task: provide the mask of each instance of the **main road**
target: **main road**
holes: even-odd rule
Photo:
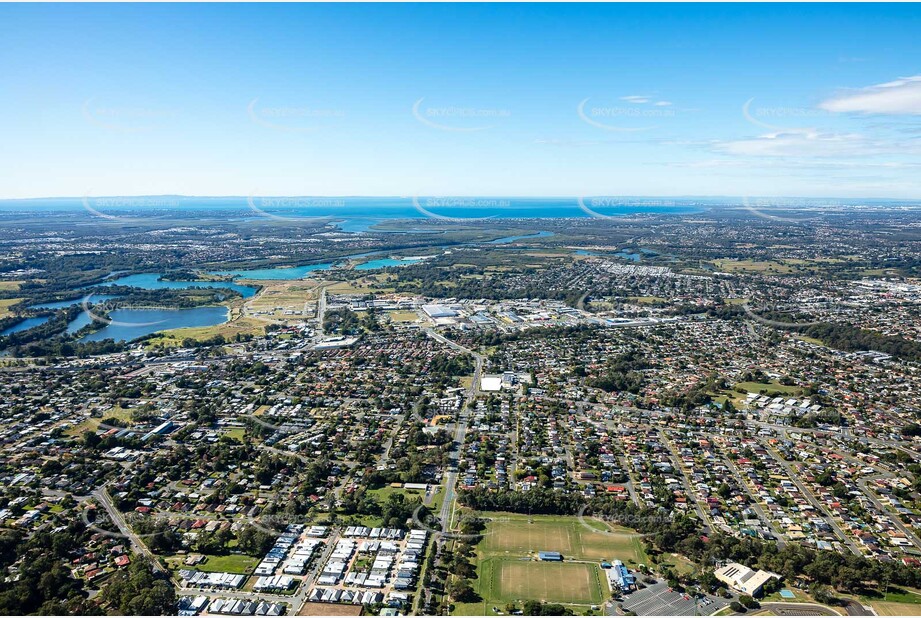
[[[455,349],[471,355],[475,358],[475,367],[471,383],[467,390],[465,403],[460,412],[458,420],[455,426],[452,449],[449,458],[451,465],[445,479],[445,494],[440,513],[441,528],[443,533],[448,533],[456,500],[456,485],[458,474],[456,466],[465,440],[470,409],[480,391],[479,387],[485,360],[484,356],[473,350],[448,339],[431,329],[425,329],[426,334],[430,337]]]
[[[121,514],[112,502],[105,485],[92,494],[99,502],[107,512],[111,520],[118,527],[120,535],[128,540],[136,553],[145,556],[150,562],[155,572],[163,574],[167,574],[160,564],[156,557],[151,553],[138,535],[134,533]]]

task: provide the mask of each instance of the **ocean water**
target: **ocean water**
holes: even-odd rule
[[[98,215],[172,219],[251,220],[279,218],[284,221],[306,218],[326,217],[336,220],[340,228],[349,232],[364,232],[376,223],[397,219],[436,219],[443,217],[452,219],[575,218],[622,216],[641,214],[691,214],[727,201],[714,199],[664,199],[623,197],[583,198],[538,198],[473,197],[469,198],[434,197],[217,197],[150,196],[117,198],[49,198],[26,200],[0,200],[0,214],[33,214],[65,212],[83,212],[90,218],[99,219]]]

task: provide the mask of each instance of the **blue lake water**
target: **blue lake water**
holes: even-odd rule
[[[369,270],[388,267],[393,267],[404,266],[420,262],[423,258],[402,258],[400,259],[386,258],[371,260],[356,266],[354,270]]]
[[[652,257],[660,255],[657,252],[646,248],[641,248],[636,252],[630,252],[626,250],[622,250],[614,255],[623,258],[636,262],[641,261],[644,256]]]
[[[334,266],[343,264],[349,260],[355,260],[382,254],[386,250],[378,250],[369,252],[350,255],[335,263],[325,263],[288,267],[242,270],[214,271],[209,274],[224,275],[232,275],[236,278],[242,279],[265,280],[295,280],[304,278],[315,272],[329,270]],[[418,261],[412,258],[405,258],[401,261],[385,258],[366,262],[355,267],[356,270],[367,270],[392,266],[398,266]]]
[[[330,262],[321,264],[314,264],[292,267],[270,268],[245,270],[215,271],[209,274],[226,275],[232,275],[237,278],[245,279],[264,280],[294,280],[303,278],[315,271],[329,270],[333,266]]]
[[[128,286],[151,290],[164,289],[187,289],[196,287],[203,288],[224,288],[236,290],[241,293],[244,298],[252,297],[256,292],[256,288],[245,286],[230,282],[214,281],[160,281],[160,273],[145,273],[126,276],[104,283],[97,284],[100,287],[104,286],[119,285]]]
[[[640,253],[631,253],[623,250],[613,255],[623,258],[636,262],[639,262],[642,257]]]
[[[68,325],[66,329],[66,334],[72,334],[78,331],[85,326],[89,325],[92,321],[89,312],[83,311],[73,320]]]
[[[1,331],[0,332],[0,336],[4,336],[19,332],[21,332],[45,323],[51,319],[49,315],[42,317],[35,317],[27,318],[20,322]]]
[[[78,304],[82,303],[85,297],[82,297],[77,299],[30,305],[29,308],[36,309],[49,309],[54,310],[63,309]],[[110,299],[118,298],[119,297],[116,295],[94,294],[89,298],[89,302],[93,304],[100,303]]]
[[[229,309],[225,307],[198,307],[187,309],[117,309],[110,312],[108,317],[113,321],[109,325],[80,339],[81,342],[98,341],[110,338],[119,341],[130,341],[142,336],[164,330],[187,327],[199,327],[216,325],[226,322],[229,316]],[[84,312],[78,319],[83,319],[88,323],[92,319]]]
[[[585,256],[593,256],[598,255],[596,252],[580,249],[574,251],[574,255]]]

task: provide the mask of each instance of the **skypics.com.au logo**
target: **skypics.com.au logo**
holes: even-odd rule
[[[479,132],[493,128],[497,122],[506,120],[512,116],[511,111],[504,109],[448,105],[444,106],[424,106],[425,96],[416,100],[411,109],[413,117],[422,124],[441,131],[454,132]]]

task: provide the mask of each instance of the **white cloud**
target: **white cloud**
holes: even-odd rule
[[[642,95],[630,95],[622,97],[621,96],[621,100],[633,103],[647,103],[651,100],[648,96]]]
[[[819,107],[824,110],[832,112],[846,112],[870,114],[909,115],[921,115],[921,75],[917,75],[852,91],[844,92],[835,97],[822,102]]]
[[[704,160],[676,163],[671,163],[671,167],[676,167],[697,169],[714,168],[741,167],[748,167],[750,164],[740,159],[709,159]]]
[[[658,101],[653,105],[662,107],[666,106],[670,106],[673,104],[669,101]]]
[[[849,159],[845,160],[787,157],[774,159],[762,160],[756,160],[740,158],[732,159],[710,159],[668,164],[672,167],[699,169],[704,168],[739,168],[765,170],[770,169],[807,171],[811,173],[818,171],[834,171],[851,172],[855,170],[878,170],[883,172],[921,169],[921,163],[900,161],[873,161]]]
[[[878,144],[856,134],[845,134],[823,133],[813,130],[764,134],[754,138],[726,141],[718,141],[713,144],[717,151],[739,156],[796,157],[844,157],[880,154],[884,149]]]

